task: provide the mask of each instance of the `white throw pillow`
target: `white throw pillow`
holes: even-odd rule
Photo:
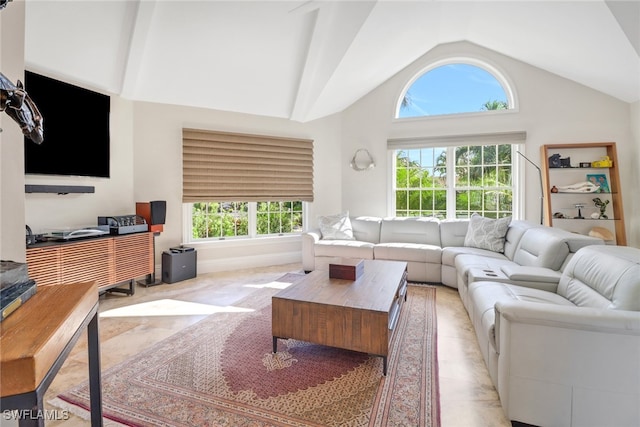
[[[479,248],[501,253],[504,253],[505,239],[512,218],[511,216],[497,219],[486,218],[476,213],[471,216],[464,242],[464,246]]]
[[[327,240],[354,240],[354,237],[351,223],[348,212],[339,214],[320,217],[319,222],[319,227],[322,234],[322,239]]]

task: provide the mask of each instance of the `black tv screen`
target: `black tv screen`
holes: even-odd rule
[[[24,85],[27,92],[35,103],[43,118],[44,138],[42,144],[38,145],[25,137],[25,174],[63,175],[110,177],[110,138],[109,129],[110,97],[102,94],[31,72],[26,71]]]

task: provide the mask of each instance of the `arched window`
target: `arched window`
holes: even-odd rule
[[[524,132],[500,132],[493,134],[455,134],[455,124],[451,132],[444,136],[433,135],[388,139],[388,148],[393,151],[394,161],[391,176],[394,197],[391,201],[392,211],[396,216],[433,216],[444,219],[468,218],[475,212],[487,217],[498,218],[509,216],[519,217],[520,197],[515,150],[527,139]],[[408,83],[396,104],[396,119],[460,114],[497,113],[490,110],[507,110],[516,108],[514,92],[502,74],[493,67],[481,61],[466,59],[450,59],[433,64]]]
[[[475,61],[459,60],[455,62],[451,60],[444,64],[436,64],[429,68],[410,83],[399,99],[396,112],[396,118],[404,118],[480,112],[494,110],[504,110],[514,108],[514,101],[512,93],[505,80],[499,73],[486,64]]]

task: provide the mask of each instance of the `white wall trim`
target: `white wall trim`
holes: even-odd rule
[[[264,267],[296,263],[302,263],[302,255],[300,251],[295,252],[289,252],[273,254],[249,256],[219,259],[210,259],[198,261],[197,266],[197,270],[198,274],[203,274],[224,271],[229,271],[241,269]]]

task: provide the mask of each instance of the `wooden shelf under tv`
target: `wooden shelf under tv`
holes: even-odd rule
[[[619,176],[617,151],[615,142],[594,142],[586,143],[548,144],[541,147],[543,178],[545,217],[545,225],[566,229],[573,232],[578,225],[593,227],[599,223],[606,227],[611,226],[615,239],[612,243],[622,246],[627,245],[624,217],[621,183]],[[554,213],[568,208],[562,205],[572,198],[589,205],[596,196],[610,201],[609,214],[609,219],[575,218],[554,218]],[[610,191],[599,193],[551,193],[551,187],[574,184],[582,175],[582,181],[586,181],[586,176],[580,173],[597,173],[604,174],[607,178]],[[554,154],[561,154],[562,158],[571,157],[571,167],[549,167],[549,157]],[[612,162],[612,166],[604,168],[584,167],[576,167],[581,163],[592,162],[598,160],[607,155]]]

